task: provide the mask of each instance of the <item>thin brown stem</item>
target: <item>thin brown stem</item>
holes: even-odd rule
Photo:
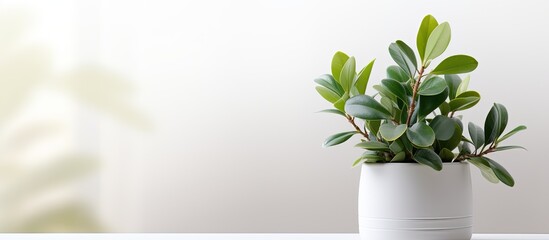
[[[421,82],[421,79],[423,76],[425,68],[426,67],[422,66],[418,73],[419,74],[418,77],[417,81],[414,84],[412,94],[412,100],[409,108],[406,122],[406,126],[409,126],[410,124],[412,113],[414,112],[416,105],[416,99],[418,88]]]
[[[362,135],[369,141],[370,141],[370,139],[365,129],[364,131],[358,126],[357,126],[354,120],[354,117],[351,116],[347,114],[346,117],[348,119],[349,123],[351,123],[357,132],[358,132]]]
[[[479,152],[481,153],[475,154],[466,154],[462,155],[455,159],[456,161],[460,161],[474,157],[480,157],[489,153],[494,152],[495,148],[491,147],[487,149],[484,151]]]

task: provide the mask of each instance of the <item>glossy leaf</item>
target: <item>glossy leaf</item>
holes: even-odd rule
[[[374,58],[367,66],[366,66],[359,72],[357,80],[355,84],[355,85],[357,89],[360,94],[365,94],[365,90],[366,90],[369,79],[375,60]]]
[[[480,157],[474,157],[467,160],[469,162],[478,168],[481,172],[483,177],[489,181],[490,182],[495,183],[499,183],[499,181],[498,177],[497,177],[487,161]]]
[[[503,105],[498,103],[494,103],[494,107],[498,108],[497,109],[498,117],[498,130],[496,138],[498,138],[504,131],[507,125],[508,121],[508,114],[507,109]]]
[[[344,91],[340,84],[333,78],[333,76],[326,74],[324,74],[315,79],[314,81],[318,84],[336,93],[341,96],[344,94]]]
[[[449,89],[449,99],[451,100],[455,98],[457,93],[457,90],[462,82],[461,78],[457,75],[451,74],[449,75],[445,75],[445,79],[448,87]]]
[[[408,138],[412,144],[418,147],[425,148],[431,146],[434,142],[435,138],[435,134],[433,130],[428,125],[423,122],[419,122],[414,124],[414,125],[407,129],[406,134]]]
[[[444,91],[436,95],[432,96],[419,96],[418,107],[418,112],[419,116],[424,117],[431,113],[432,111],[436,109],[447,99],[448,95],[448,89],[445,89]]]
[[[346,54],[340,51],[339,51],[335,53],[332,59],[331,68],[332,74],[336,81],[340,82],[340,75],[343,68],[343,67],[349,58],[350,57]]]
[[[469,122],[468,127],[469,134],[472,142],[475,147],[475,149],[479,149],[483,146],[485,142],[485,138],[484,131],[480,126],[478,126],[471,122]]]
[[[452,121],[454,121],[454,133],[452,137],[448,140],[442,141],[444,140],[438,140],[438,145],[442,148],[446,148],[450,150],[456,149],[462,140],[463,127],[460,120],[456,118],[451,118]]]
[[[498,179],[505,184],[512,187],[515,183],[514,180],[510,174],[503,166],[496,162],[486,157],[481,157],[484,159],[488,162],[490,167],[494,172]]]
[[[441,115],[437,115],[430,123],[429,125],[433,130],[435,133],[435,137],[437,140],[441,140],[445,141],[450,139],[454,134],[455,130],[455,122],[451,119],[448,117]]]
[[[367,120],[373,120],[390,119],[391,115],[382,105],[373,98],[367,95],[358,95],[348,100],[345,105],[345,112],[355,117]]]
[[[422,21],[418,32],[416,41],[417,45],[418,52],[422,61],[424,60],[425,49],[427,44],[427,41],[432,31],[438,26],[438,22],[437,21],[433,16],[429,15],[428,15],[424,17]]]
[[[470,80],[470,75],[467,75],[462,81],[458,88],[457,87],[456,95],[460,95],[460,94],[465,92],[467,91]]]
[[[448,102],[443,102],[439,107],[440,113],[441,115],[448,116],[449,112],[450,112],[450,108]]]
[[[434,74],[454,74],[465,73],[470,72],[476,69],[479,63],[473,58],[469,56],[465,55],[455,55],[447,58],[442,61],[431,73]]]
[[[356,75],[356,64],[355,59],[354,57],[350,57],[344,65],[341,71],[340,78],[340,83],[342,87],[346,92],[350,92],[352,86],[355,81]]]
[[[355,131],[351,131],[349,132],[344,132],[335,134],[329,137],[324,141],[323,146],[324,147],[328,147],[340,144],[346,141],[352,137],[353,135],[359,133]]]
[[[330,113],[339,115],[345,117],[345,114],[342,112],[336,109],[324,109],[326,110],[322,110],[317,113]]]
[[[352,167],[354,167],[363,163],[369,163],[382,162],[386,159],[383,157],[379,156],[376,152],[372,151],[366,151],[353,163]]]
[[[320,86],[316,86],[315,88],[318,93],[325,99],[330,102],[333,103],[339,100],[341,96],[327,88]]]
[[[516,133],[523,130],[527,129],[527,127],[523,125],[521,125],[517,127],[512,130],[503,136],[498,139],[497,142],[497,143],[501,142],[510,137]]]
[[[442,161],[438,154],[437,154],[433,151],[429,149],[420,149],[414,154],[413,159],[419,163],[426,165],[438,171],[442,170]]]
[[[404,134],[405,133],[407,128],[406,124],[395,125],[391,123],[386,123],[382,124],[379,130],[382,137],[387,141],[394,141]]]
[[[389,145],[390,151],[396,154],[404,151],[407,150],[402,140],[398,139],[394,141]]]
[[[400,99],[405,102],[407,102],[407,96],[404,88],[401,83],[395,80],[391,79],[384,79],[381,81],[384,87],[392,94],[396,97]]]
[[[400,82],[405,82],[410,79],[410,78],[403,69],[398,66],[394,66],[393,64],[393,66],[389,66],[387,69],[387,77],[391,79],[394,79]]]
[[[417,65],[414,53],[405,43],[401,41],[397,41],[396,43],[391,43],[389,47],[389,52],[393,60],[406,72],[407,76],[411,77],[414,76],[417,68]]]
[[[492,106],[485,120],[484,128],[485,140],[485,144],[487,145],[495,141],[496,140],[499,129],[499,125],[498,127],[499,121],[499,116],[498,109],[494,106]]]
[[[479,93],[475,91],[466,91],[456,97],[449,102],[449,106],[451,111],[460,111],[468,109],[474,106],[479,102],[481,98]]]
[[[376,141],[365,141],[355,145],[355,147],[363,148],[366,149],[371,150],[375,150],[382,151],[389,150],[389,146],[385,143]]]
[[[447,85],[445,80],[439,77],[435,76],[428,79],[423,82],[420,86],[418,92],[419,95],[427,96],[431,96],[439,94],[446,89]]]
[[[426,44],[425,55],[425,61],[433,59],[441,55],[446,49],[449,44],[451,36],[451,31],[450,26],[447,22],[443,22],[434,29],[431,33],[428,39]]]

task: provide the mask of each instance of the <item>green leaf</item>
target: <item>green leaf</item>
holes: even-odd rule
[[[475,147],[475,149],[479,149],[480,148],[484,145],[485,141],[485,139],[484,130],[479,126],[478,126],[471,122],[469,122],[468,127],[470,137],[472,142]]]
[[[396,154],[391,160],[391,162],[395,162],[404,161],[406,157],[406,153],[404,152],[400,152]]]
[[[356,77],[356,64],[355,59],[354,57],[350,57],[342,68],[340,76],[340,82],[342,87],[346,92],[350,92],[351,88],[353,85],[355,81]]]
[[[433,16],[429,15],[428,15],[423,18],[423,19],[418,32],[416,41],[419,54],[422,61],[425,62],[424,60],[425,50],[427,43],[427,41],[433,30],[438,26],[438,22],[437,21]]]
[[[389,150],[389,146],[385,143],[376,141],[365,141],[355,145],[355,147],[358,147],[370,150],[387,151]]]
[[[493,160],[486,157],[481,157],[484,159],[488,162],[490,167],[494,172],[498,179],[505,184],[511,187],[513,187],[515,183],[514,180],[508,171],[501,165]]]
[[[344,95],[344,91],[340,84],[330,75],[326,74],[324,74],[315,79],[314,81],[318,84],[336,93],[340,96]]]
[[[448,116],[449,112],[450,112],[450,108],[448,102],[443,102],[439,107],[439,109],[441,113],[441,115]]]
[[[481,172],[483,177],[492,183],[499,183],[499,181],[498,177],[497,177],[487,161],[480,157],[473,157],[467,160],[467,161],[471,163],[478,168]]]
[[[421,95],[427,96],[431,96],[439,94],[446,89],[447,85],[445,80],[439,77],[435,76],[428,79],[423,82],[419,87],[418,94]]]
[[[406,133],[408,138],[411,142],[414,145],[418,147],[425,148],[431,146],[434,142],[435,138],[435,134],[433,130],[427,125],[423,122],[418,122],[414,124],[414,125],[407,129]]]
[[[389,91],[384,85],[374,85],[373,88],[378,91],[379,94],[383,97],[385,97],[391,99],[392,101],[396,101],[396,96]]]
[[[377,136],[378,133],[380,128],[381,122],[380,120],[366,120],[365,123],[365,125],[370,132],[375,136]]]
[[[398,66],[396,66],[392,65],[394,66],[389,66],[387,69],[387,77],[391,79],[394,79],[400,82],[405,82],[410,79],[410,78],[403,69]]]
[[[442,148],[439,154],[440,157],[442,161],[444,161],[449,162],[453,160],[455,156],[453,152],[451,150],[444,148]]]
[[[449,44],[451,36],[451,31],[450,26],[447,22],[443,22],[434,29],[431,33],[427,41],[425,51],[425,57],[424,62],[435,58],[441,55],[446,49]]]
[[[397,81],[392,79],[384,79],[381,81],[383,86],[392,94],[396,97],[402,100],[402,101],[407,102],[407,96],[405,90],[405,89],[400,82]]]
[[[349,93],[345,93],[342,97],[333,104],[335,108],[343,112],[345,112],[344,108],[347,100],[349,99]]]
[[[475,91],[467,91],[462,93],[455,98],[453,99],[449,102],[449,106],[451,111],[460,111],[468,109],[474,106],[479,102],[481,98],[479,93]]]
[[[456,97],[457,91],[457,90],[462,82],[461,78],[457,75],[452,74],[448,75],[445,75],[445,79],[448,87],[449,89],[449,96],[450,100],[454,99]]]
[[[414,154],[413,159],[419,163],[426,165],[438,171],[442,170],[442,161],[438,154],[437,154],[433,151],[429,149],[420,149]]]
[[[476,69],[479,63],[472,57],[465,55],[455,55],[447,58],[442,61],[431,73],[434,74],[454,74],[465,73],[470,72]]]
[[[461,95],[459,94],[466,92],[470,81],[470,75],[467,75],[463,80],[457,89],[456,94],[457,95]]]
[[[417,64],[415,56],[412,49],[407,45],[403,42],[399,40],[395,43],[391,43],[389,47],[389,52],[394,61],[404,70],[409,77],[413,77],[415,74],[417,68]]]
[[[373,98],[367,95],[358,95],[348,100],[345,105],[345,112],[355,117],[367,120],[375,120],[390,119],[391,115],[382,105]]]
[[[349,132],[344,132],[335,134],[329,137],[324,141],[323,146],[324,147],[328,147],[340,144],[346,141],[352,137],[353,135],[359,133],[355,131],[351,131]]]
[[[365,94],[365,92],[369,79],[374,63],[376,59],[373,59],[372,61],[359,72],[357,80],[355,84],[355,85],[357,89],[360,94]]]
[[[430,123],[429,125],[433,130],[435,133],[435,138],[438,140],[446,141],[450,139],[451,139],[454,134],[455,130],[455,122],[451,119],[448,117],[441,115],[437,115]]]
[[[340,82],[340,75],[343,67],[349,58],[350,57],[346,54],[340,51],[338,51],[333,55],[331,66],[332,74],[336,81]]]
[[[397,126],[391,123],[385,123],[381,125],[380,130],[381,136],[387,141],[394,141],[404,134],[405,133],[407,128],[406,124],[401,124]]]
[[[494,103],[494,107],[498,108],[497,109],[498,117],[498,130],[496,138],[498,138],[504,131],[507,125],[508,121],[508,114],[507,110],[504,105],[498,103]]]
[[[509,150],[514,149],[520,149],[527,150],[527,149],[521,146],[500,146],[496,147],[493,151],[493,152]]]
[[[485,137],[485,144],[487,145],[491,143],[496,139],[498,134],[499,128],[498,123],[499,125],[499,116],[498,109],[494,104],[487,115],[484,126],[485,133],[484,131]]]
[[[516,133],[523,130],[527,129],[527,127],[523,125],[520,125],[509,132],[497,140],[497,143],[499,143],[510,137]]]
[[[432,96],[424,96],[420,95],[419,97],[418,104],[418,113],[420,117],[424,117],[426,116],[436,109],[447,99],[448,95],[448,89],[444,88],[446,89],[442,92],[436,95]]]
[[[320,86],[316,86],[315,88],[318,93],[325,99],[330,102],[333,103],[339,100],[341,96],[327,88]]]
[[[324,110],[319,111],[316,113],[330,113],[339,115],[345,117],[345,114],[339,110],[335,109],[326,109]]]
[[[353,163],[352,167],[354,167],[363,163],[368,163],[381,162],[385,161],[385,158],[381,156],[378,155],[377,152],[371,151],[366,151]]]
[[[448,140],[445,141],[441,140],[438,141],[438,145],[442,148],[446,148],[450,150],[454,149],[459,145],[462,140],[463,127],[460,120],[456,118],[451,118],[451,120],[455,122],[454,128],[455,128],[453,136]]]

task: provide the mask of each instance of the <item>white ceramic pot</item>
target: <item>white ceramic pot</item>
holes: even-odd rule
[[[470,240],[472,233],[472,190],[469,163],[444,163],[442,172],[436,171],[429,167],[415,163],[389,163],[385,164],[362,164],[359,192],[359,229],[362,240]]]

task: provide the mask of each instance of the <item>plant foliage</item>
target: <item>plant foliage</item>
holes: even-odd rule
[[[525,149],[519,146],[500,146],[499,144],[516,133],[526,129],[524,125],[519,126],[504,134],[508,121],[508,112],[504,105],[495,102],[487,115],[483,128],[471,122],[464,126],[461,115],[457,118],[454,114],[473,107],[481,100],[480,93],[468,89],[470,78],[469,74],[463,78],[458,74],[470,73],[477,68],[478,62],[471,56],[460,54],[447,57],[431,68],[432,63],[445,52],[451,40],[451,28],[447,22],[439,23],[432,15],[426,15],[421,23],[416,40],[418,59],[415,51],[400,39],[388,46],[389,54],[396,64],[388,67],[386,71],[387,77],[371,87],[378,92],[372,95],[365,95],[375,60],[371,61],[357,73],[355,58],[339,51],[333,56],[331,67],[332,74],[323,74],[314,81],[319,85],[315,88],[321,96],[332,104],[335,108],[321,111],[344,116],[355,130],[339,133],[331,136],[322,144],[326,147],[343,143],[355,135],[360,135],[362,140],[355,146],[366,150],[352,165],[354,166],[365,163],[416,162],[430,167],[438,171],[442,170],[444,162],[458,162],[467,161],[479,168],[483,176],[491,182],[501,182],[512,187],[515,182],[507,170],[497,162],[487,157],[489,153],[519,148]]]

